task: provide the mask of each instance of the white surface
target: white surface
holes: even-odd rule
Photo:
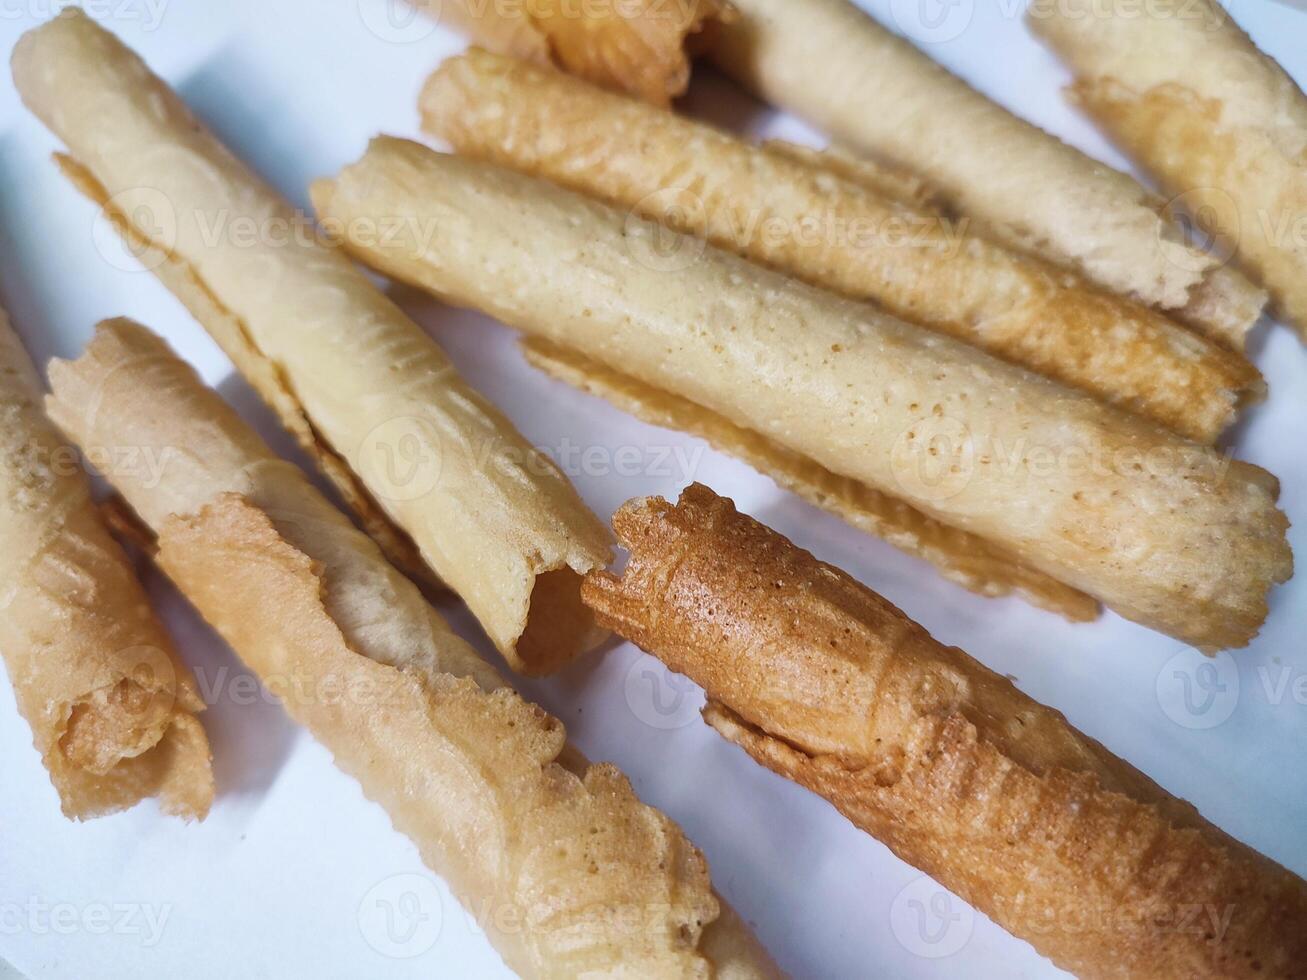
[[[498,957],[386,818],[275,705],[251,690],[240,665],[177,598],[155,582],[179,643],[213,702],[204,719],[213,743],[220,796],[208,821],[191,827],[159,816],[153,803],[83,826],[64,821],[6,681],[0,681],[0,955],[31,978],[222,978],[493,977],[507,974]],[[742,465],[679,435],[650,428],[526,369],[505,329],[406,293],[399,298],[533,440],[561,455],[587,501],[604,517],[633,494],[674,494],[693,477],[736,499],[740,506],[889,597],[946,642],[957,643],[1200,808],[1216,823],[1298,872],[1307,875],[1307,576],[1277,591],[1264,635],[1249,649],[1214,663],[1225,689],[1205,714],[1185,711],[1180,684],[1195,664],[1175,641],[1111,617],[1077,628],[1016,601],[984,601],[946,583],[921,564],[786,495]],[[937,888],[815,797],[761,769],[698,722],[699,692],[626,644],[524,690],[561,717],[588,755],[620,763],[644,799],[675,817],[708,855],[716,882],[795,977],[1045,977],[1059,974],[1027,946],[953,900],[954,920],[931,920]],[[416,135],[415,93],[427,70],[463,42],[421,23],[387,27],[387,0],[231,0],[224,4],[134,0],[90,0],[87,6],[173,82],[224,139],[301,206],[308,181],[353,160],[376,131]],[[21,109],[7,77],[0,81],[0,292],[35,357],[75,355],[100,317],[128,313],[163,333],[268,434],[276,431],[204,333],[150,275],[135,270],[97,225],[95,213],[47,164],[52,138]],[[914,35],[944,38],[930,52],[1005,104],[1115,165],[1122,162],[1057,96],[1064,73],[1021,26],[1021,0],[954,0],[934,29],[917,16],[938,11],[938,0],[879,0],[869,5]],[[1307,455],[1303,449],[1307,351],[1286,329],[1262,329],[1254,346],[1273,395],[1237,432],[1237,452],[1280,475],[1296,552],[1307,556]],[[1238,13],[1256,40],[1307,81],[1307,15],[1263,0],[1238,0]],[[689,104],[694,111],[733,127],[804,134],[703,71]],[[2,0],[0,51],[60,3],[56,0]],[[467,636],[486,648],[463,613],[449,609]],[[401,912],[389,937],[383,915],[388,900]],[[926,938],[917,930],[916,909],[927,909]]]

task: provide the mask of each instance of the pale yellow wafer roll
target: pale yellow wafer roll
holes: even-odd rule
[[[1110,0],[1086,12],[1077,5],[1036,1],[1028,11],[1027,22],[1069,64],[1075,76],[1072,97],[1103,125],[1110,136],[1211,232],[1233,245],[1242,268],[1271,293],[1275,311],[1307,338],[1307,94],[1274,60],[1261,52],[1225,9],[1210,0],[1162,7]]]
[[[701,31],[712,31],[717,23],[734,15],[728,0],[493,0],[412,0],[415,6],[488,48],[541,64],[552,64],[609,88],[628,92],[662,106],[685,92],[691,75],[687,47]]]
[[[294,466],[279,459],[162,341],[137,324],[121,319],[104,324],[81,359],[51,364],[50,412],[90,454],[130,444],[171,452],[169,465],[158,475],[123,467],[110,475],[115,487],[158,538],[158,560],[184,593],[266,684],[417,846],[427,864],[444,877],[513,970],[526,977],[567,978],[585,974],[639,977],[773,977],[778,971],[738,917],[713,893],[704,857],[667,816],[637,800],[626,778],[612,765],[589,765],[567,743],[562,723],[520,697],[431,609],[413,584],[387,563],[377,546],[319,494]]]
[[[408,534],[427,564],[462,597],[513,667],[535,674],[555,669],[600,639],[578,598],[579,575],[610,560],[610,536],[555,465],[527,443],[507,418],[464,382],[442,351],[346,258],[315,239],[311,224],[257,178],[196,121],[181,100],[128,49],[77,11],[70,11],[22,38],[14,53],[14,77],[25,103],[69,146],[74,159],[67,166],[131,238],[145,244],[144,259],[212,334],[385,543],[397,545],[381,515]]]
[[[828,172],[830,167],[748,144],[711,127],[599,89],[561,73],[479,50],[444,62],[424,87],[421,103],[424,128],[465,155],[487,159],[603,199],[813,283],[861,299],[871,299],[896,315],[938,330],[1154,420],[1198,441],[1211,442],[1234,420],[1239,405],[1264,395],[1259,373],[1245,358],[1196,335],[1153,309],[1092,287],[1075,275],[972,234],[968,222],[908,204]]]
[[[1268,590],[1293,572],[1285,516],[1275,507],[1273,477],[1086,396],[856,302],[815,288],[548,183],[492,166],[437,153],[413,143],[383,137],[335,180],[314,185],[314,202],[359,255],[379,269],[460,305],[468,306],[711,411],[837,473],[901,498],[926,515],[989,540],[1038,570],[1093,596],[1129,618],[1209,649],[1245,645],[1266,617]],[[426,240],[402,233],[383,244],[351,235],[350,228],[395,213],[440,231]]]
[[[928,180],[954,207],[984,223],[989,234],[1075,269],[1092,282],[1184,318],[1213,338],[1239,350],[1265,303],[1266,295],[1211,254],[1183,242],[1180,227],[1163,213],[1166,202],[1130,177],[1098,162],[1003,109],[845,0],[738,0],[739,17],[715,34],[714,60],[756,94],[807,119],[857,150],[913,170]]]
[[[4,314],[0,310],[0,646],[17,703],[59,796],[65,817],[87,819],[125,809],[148,797],[158,797],[163,811],[189,819],[204,818],[215,795],[208,740],[196,716],[204,707],[189,669],[179,661],[124,553],[100,521],[79,457],[42,413],[40,380]],[[140,457],[140,447],[126,446],[125,451]]]
[[[997,597],[1015,594],[1038,606],[1075,621],[1091,621],[1101,614],[1100,604],[1091,597],[1017,560],[1014,555],[992,542],[936,520],[897,497],[831,471],[809,458],[680,396],[658,388],[538,337],[524,337],[521,346],[528,363],[584,392],[602,398],[646,422],[705,439],[716,449],[738,458],[808,502],[832,512],[855,527],[885,540],[901,551],[929,562],[946,578],[982,596]]]

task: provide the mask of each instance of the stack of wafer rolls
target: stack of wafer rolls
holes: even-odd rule
[[[414,5],[488,48],[543,65],[552,64],[603,86],[631,93],[661,106],[686,90],[691,72],[687,48],[702,31],[712,33],[718,23],[735,16],[728,0],[593,0],[579,5],[571,0],[534,0],[528,3],[506,3],[487,0],[412,0]]]
[[[1307,95],[1275,61],[1261,52],[1224,8],[1211,0],[1197,0],[1174,9],[1109,0],[1088,17],[1061,4],[1039,0],[1028,9],[1027,22],[1068,63],[1075,75],[1072,97],[1103,125],[1109,135],[1191,213],[1233,248],[1243,269],[1271,293],[1275,311],[1307,338]]]
[[[370,540],[327,502],[292,465],[279,459],[163,342],[138,324],[121,319],[103,324],[81,359],[51,364],[50,415],[90,454],[126,445],[174,449],[171,463],[156,480],[124,467],[109,476],[138,518],[157,535],[157,561],[202,614],[377,803],[479,920],[508,965],[524,977],[772,977],[778,972],[736,915],[714,895],[704,858],[668,817],[637,800],[626,778],[611,764],[590,765],[568,744],[562,723],[519,696],[454,633]]]
[[[476,49],[445,62],[426,84],[421,101],[424,128],[463,155],[493,161],[589,194],[813,283],[861,299],[873,300],[893,314],[931,327],[1161,423],[1197,441],[1211,442],[1234,420],[1238,407],[1265,394],[1259,373],[1244,357],[1203,338],[1149,307],[1092,287],[1074,274],[967,232],[967,225],[851,176],[836,176],[817,159],[800,159],[793,148],[756,147],[715,129],[637,101],[605,92],[559,72]]]
[[[957,341],[794,279],[544,181],[386,137],[374,142],[362,160],[313,188],[314,202],[355,253],[379,270],[462,306],[481,310],[533,337],[542,361],[658,418],[690,419],[692,428],[779,472],[779,479],[941,565],[966,582],[969,556],[981,556],[984,569],[971,580],[982,592],[1021,591],[1073,615],[1092,615],[1094,598],[1132,619],[1207,649],[1246,645],[1266,617],[1268,591],[1292,573],[1286,518],[1275,505],[1274,477]],[[387,214],[406,214],[438,234],[422,239],[402,231],[381,244],[349,231]]]
[[[148,797],[157,797],[165,813],[202,820],[215,795],[208,741],[196,714],[204,708],[191,673],[178,659],[125,555],[101,521],[78,457],[42,412],[39,378],[4,314],[0,310],[0,646],[18,705],[60,798],[64,815],[83,820],[125,809]]]
[[[62,159],[64,169],[138,248],[144,260],[201,322],[363,517],[368,527],[408,567],[424,562],[463,598],[510,665],[531,674],[552,671],[601,639],[579,601],[579,575],[610,560],[610,537],[558,468],[515,430],[510,421],[465,382],[435,343],[339,252],[314,238],[312,226],[203,128],[176,95],[118,40],[74,9],[22,37],[13,54],[14,79],[25,104],[67,144],[73,156]],[[253,226],[254,237],[222,232]]]
[[[985,225],[987,233],[1073,268],[1090,281],[1180,317],[1218,341],[1239,349],[1266,302],[1265,294],[1223,263],[1223,257],[1184,242],[1182,228],[1166,210],[1164,201],[1129,176],[1101,164],[992,102],[902,39],[886,30],[848,0],[737,0],[738,16],[717,32],[711,54],[716,63],[756,94],[809,120],[855,150],[914,171],[935,186],[949,204]]]
[[[959,649],[945,647],[883,599],[696,484],[674,506],[659,499],[634,500],[617,512],[613,526],[631,554],[622,576],[595,572],[582,591],[602,622],[707,689],[706,721],[760,763],[829,799],[846,817],[1055,962],[1082,977],[1299,977],[1307,958],[1307,883],[1206,822],[1198,812]]]

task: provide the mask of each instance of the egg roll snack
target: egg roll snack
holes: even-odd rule
[[[818,289],[564,188],[492,165],[441,154],[407,141],[381,137],[335,180],[315,183],[312,194],[321,216],[344,233],[347,246],[376,269],[457,305],[479,309],[514,328],[702,409],[838,476],[903,501],[914,512],[983,539],[1013,561],[1102,601],[1124,616],[1207,649],[1246,645],[1266,617],[1268,589],[1292,573],[1286,518],[1276,507],[1274,477],[950,338],[910,325],[870,306]],[[438,233],[423,239],[402,232],[381,243],[349,231],[388,214],[405,214]]]
[[[727,0],[586,0],[530,0],[524,3],[499,0],[412,0],[413,4],[484,47],[543,65],[554,65],[604,87],[624,91],[661,106],[685,92],[691,75],[687,46],[703,31],[712,31],[716,24],[733,16],[733,9]]]
[[[14,54],[14,76],[25,103],[72,149],[64,167],[140,247],[161,280],[182,300],[364,517],[369,530],[394,546],[383,517],[410,536],[425,563],[463,599],[513,668],[535,675],[556,669],[601,639],[579,601],[579,575],[610,560],[610,536],[557,467],[518,433],[507,418],[468,385],[434,342],[338,251],[314,237],[311,223],[257,178],[195,120],[181,100],[127,48],[80,13],[71,10],[23,37]],[[251,225],[261,230],[254,236],[238,233]]]
[[[601,571],[588,576],[582,592],[601,622],[707,689],[706,721],[760,763],[826,798],[851,821],[1057,964],[1081,977],[1285,977],[1297,974],[1307,956],[1307,884],[1207,822],[1195,810],[960,649],[946,647],[884,599],[746,515],[702,485],[688,487],[676,506],[656,498],[629,501],[614,517],[614,527],[631,556],[621,577]],[[1209,934],[1209,909],[1220,924]]]
[[[761,98],[795,112],[858,151],[914,171],[931,183],[951,206],[982,224],[987,234],[1071,268],[1091,282],[1172,314],[1226,345],[1239,350],[1265,304],[1265,295],[1215,255],[1184,242],[1180,226],[1165,215],[1165,201],[1125,174],[1099,163],[988,99],[846,0],[737,0],[738,16],[716,33],[711,51],[715,63]]]
[[[157,562],[285,706],[388,813],[481,924],[509,966],[525,977],[624,976],[775,976],[775,969],[742,923],[713,893],[705,860],[670,819],[637,800],[626,777],[610,764],[590,765],[567,743],[562,723],[523,699],[444,622],[409,580],[388,564],[378,546],[322,497],[295,466],[274,456],[260,438],[159,339],[139,324],[121,319],[103,324],[82,358],[51,364],[50,414],[88,451],[130,444],[175,450],[158,482],[126,469],[111,474],[116,487],[145,525],[157,532]]]
[[[1265,394],[1259,373],[1245,358],[1200,337],[1152,309],[1089,286],[1073,274],[969,233],[945,215],[911,206],[797,158],[793,151],[775,152],[641,102],[611,94],[555,71],[476,49],[445,62],[426,84],[421,100],[424,128],[463,155],[489,160],[605,200],[822,287],[877,303],[896,316],[923,324],[1159,422],[1196,441],[1211,442],[1233,421],[1241,404]]]
[[[79,458],[42,412],[39,377],[4,313],[0,311],[0,568],[0,645],[18,706],[57,791],[65,817],[83,820],[123,810],[148,797],[157,797],[163,812],[190,820],[206,817],[215,793],[207,738],[196,716],[205,707],[189,669],[180,662],[126,556],[101,521]]]
[[[1070,67],[1076,79],[1070,93],[1114,140],[1211,232],[1233,245],[1243,271],[1271,293],[1273,310],[1307,338],[1307,95],[1272,58],[1261,52],[1225,9],[1210,0],[1195,0],[1178,9],[1130,8],[1118,0],[1109,0],[1088,17],[1062,5],[1038,0],[1027,13],[1028,24]]]

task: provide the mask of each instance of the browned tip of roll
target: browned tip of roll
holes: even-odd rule
[[[612,525],[621,545],[631,553],[624,578],[599,569],[586,575],[581,592],[582,599],[595,614],[597,622],[603,627],[620,633],[643,647],[645,643],[635,637],[642,619],[640,612],[646,605],[642,590],[631,586],[643,571],[642,558],[645,554],[670,555],[684,523],[681,507],[702,510],[715,505],[734,508],[730,501],[719,498],[705,486],[695,483],[684,489],[678,508],[660,497],[635,498],[629,501],[613,514]]]
[[[633,3],[593,4],[581,11],[551,0],[527,5],[478,4],[470,0],[420,0],[443,23],[467,34],[476,42],[499,53],[555,66],[601,86],[625,92],[661,106],[685,92],[690,78],[690,47],[700,40],[707,45],[717,25],[733,22],[738,14],[728,0],[637,0]]]

